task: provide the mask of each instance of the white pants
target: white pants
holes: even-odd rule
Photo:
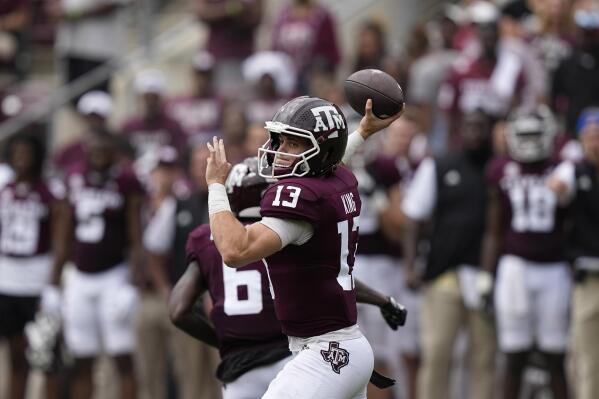
[[[0,293],[13,296],[39,296],[44,286],[48,284],[52,266],[53,257],[47,254],[21,258],[0,256]]]
[[[353,276],[360,281],[385,295],[389,295],[398,298],[401,271],[398,260],[385,255],[358,255],[355,260]],[[357,307],[358,313],[358,324],[371,345],[377,360],[388,362],[393,361],[399,349],[400,336],[397,331],[391,330],[383,318],[378,307],[359,303]]]
[[[74,270],[65,283],[64,304],[64,322],[65,336],[67,347],[75,357],[90,357],[99,354],[102,350],[111,355],[127,354],[133,352],[135,345],[135,311],[138,300],[137,290],[129,283],[129,269],[124,263],[106,271],[92,274]]]
[[[223,388],[222,393],[222,399],[254,399],[262,397],[266,391],[271,381],[273,381],[277,375],[292,358],[291,355],[274,363],[253,369],[245,373],[234,381],[226,384]]]
[[[540,350],[552,353],[563,353],[566,349],[568,337],[569,314],[571,290],[571,278],[569,273],[568,266],[565,262],[538,264],[513,255],[503,255],[499,261],[495,294],[495,301],[500,349],[505,352],[514,352],[530,350],[535,342]]]
[[[317,342],[309,344],[302,350],[295,354],[271,383],[262,399],[366,399],[366,388],[373,370],[374,360],[372,349],[365,336],[353,339],[336,342]]]

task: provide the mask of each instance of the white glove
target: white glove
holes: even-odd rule
[[[45,314],[58,320],[60,320],[62,315],[62,302],[61,293],[57,286],[51,285],[47,285],[42,291],[40,304],[40,308],[41,312]]]
[[[484,296],[490,294],[493,287],[493,277],[490,272],[483,270],[479,270],[476,277],[475,284],[476,290],[480,296]]]

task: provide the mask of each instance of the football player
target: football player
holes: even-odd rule
[[[66,280],[64,290],[64,331],[67,348],[75,359],[75,367],[71,390],[72,398],[90,398],[92,394],[92,371],[93,361],[102,351],[115,359],[120,379],[121,398],[136,398],[136,384],[131,356],[135,346],[134,313],[137,301],[137,293],[131,282],[132,270],[137,270],[141,253],[141,215],[142,187],[132,171],[119,161],[115,138],[109,135],[93,137],[89,143],[88,158],[85,162],[74,166],[67,174],[66,183],[69,211],[67,216],[61,219],[64,243],[73,241],[73,260],[76,267]],[[62,263],[56,261],[52,282],[57,287],[61,275]],[[130,264],[126,261],[130,255]]]
[[[590,399],[599,397],[599,348],[595,343],[599,326],[599,244],[599,170],[599,108],[588,108],[580,115],[576,128],[584,150],[584,160],[577,164],[566,162],[560,164],[549,180],[549,187],[557,194],[560,201],[571,204],[572,223],[568,236],[568,257],[575,270],[575,285],[572,306],[572,333],[575,355],[577,395],[581,399]]]
[[[270,384],[263,398],[365,398],[367,384],[372,373],[374,360],[372,350],[356,324],[356,294],[352,272],[357,241],[361,203],[356,180],[351,171],[340,165],[347,146],[350,151],[371,134],[387,126],[401,115],[379,121],[372,113],[372,101],[367,102],[365,116],[349,141],[345,117],[336,105],[318,98],[298,97],[285,104],[266,125],[271,138],[259,150],[259,172],[261,176],[280,179],[266,190],[260,205],[262,221],[245,226],[237,220],[231,211],[224,184],[232,166],[227,162],[223,140],[214,138],[206,171],[206,179],[209,186],[209,204],[210,228],[217,248],[227,266],[237,268],[263,259],[272,288],[276,315],[295,355]]]
[[[212,240],[209,225],[202,225],[194,230],[189,237],[187,250],[188,268],[175,287],[169,303],[171,319],[177,326],[191,335],[220,349],[222,361],[216,374],[223,384],[223,399],[259,398],[264,394],[269,384],[290,358],[287,339],[281,331],[281,326],[276,317],[267,274],[263,263],[259,261],[235,270],[225,265]],[[258,176],[258,165],[256,157],[247,159],[233,168],[226,182],[227,191],[232,211],[245,225],[260,219],[259,211],[262,194],[274,180]],[[395,329],[405,321],[406,311],[392,299],[384,296],[356,282],[358,300],[379,306],[384,317],[391,328]],[[214,327],[197,312],[193,312],[194,304],[205,291],[209,292],[214,305],[210,316]]]
[[[531,350],[536,347],[544,356],[549,368],[551,389],[555,398],[567,398],[567,388],[564,370],[564,355],[567,343],[569,303],[571,287],[568,265],[565,261],[564,245],[565,239],[563,231],[565,208],[560,206],[556,196],[547,186],[548,178],[555,166],[552,158],[556,129],[555,121],[549,109],[543,105],[531,111],[516,111],[507,119],[506,134],[509,158],[495,158],[488,167],[487,174],[490,183],[486,230],[483,248],[483,266],[492,272],[497,261],[495,296],[495,305],[500,349],[506,354],[507,360],[504,384],[504,398],[514,398],[519,396],[523,371]]]
[[[6,146],[6,158],[12,170],[13,177],[0,190],[0,338],[8,341],[11,369],[9,384],[10,389],[9,398],[24,398],[29,368],[26,358],[25,324],[33,320],[38,307],[41,294],[49,279],[53,260],[51,253],[52,246],[60,243],[52,242],[53,231],[56,227],[60,212],[59,199],[63,196],[59,186],[51,184],[42,177],[46,151],[44,145],[39,137],[27,134],[20,134],[12,137]]]

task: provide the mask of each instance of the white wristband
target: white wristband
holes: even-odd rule
[[[349,135],[345,152],[341,162],[346,165],[347,165],[351,158],[362,145],[366,141],[358,131],[354,131]]]
[[[219,183],[211,183],[208,188],[208,211],[210,216],[217,213],[225,211],[231,211],[230,205],[228,199],[225,186]]]

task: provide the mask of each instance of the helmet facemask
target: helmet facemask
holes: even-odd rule
[[[306,130],[297,128],[280,122],[271,121],[267,121],[265,126],[270,134],[270,139],[258,150],[259,168],[259,172],[260,176],[270,178],[303,177],[313,172],[310,167],[309,160],[313,158],[320,153],[320,146],[312,133]],[[297,137],[310,143],[309,148],[299,154],[295,154],[279,151],[281,134]],[[281,157],[293,160],[287,165],[277,165],[277,160]]]
[[[542,109],[536,114],[523,115],[516,118],[508,123],[506,133],[509,154],[514,160],[525,163],[529,163],[541,161],[550,157],[553,151],[556,129],[552,115]]]

